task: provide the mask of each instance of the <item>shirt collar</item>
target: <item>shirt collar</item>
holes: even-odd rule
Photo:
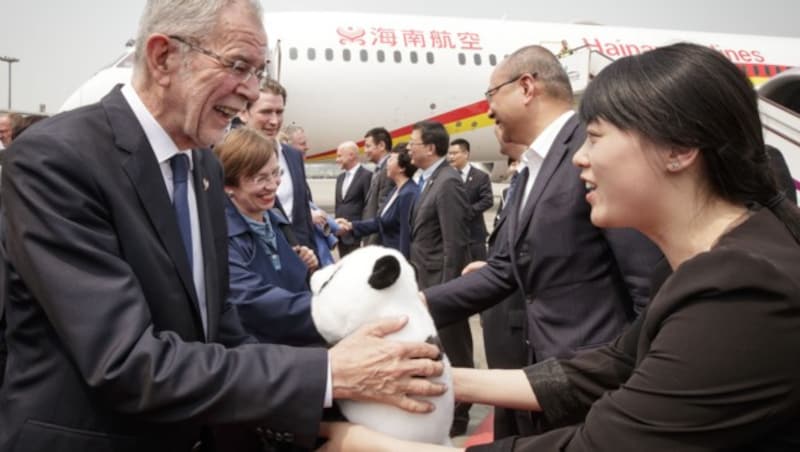
[[[167,162],[177,153],[191,150],[180,150],[144,104],[138,94],[130,84],[124,84],[121,90],[123,96],[131,108],[134,114],[144,131],[145,135],[153,150],[157,159],[160,164]],[[186,152],[190,163],[190,171],[193,164],[191,152]]]
[[[547,126],[532,143],[522,157],[522,161],[526,166],[535,161],[539,162],[543,161],[554,142],[558,134],[566,122],[575,114],[571,109],[558,117]]]
[[[349,170],[346,171],[350,176],[352,178],[357,170],[359,169],[360,165],[360,163],[357,163],[354,167]]]
[[[435,162],[426,169],[422,171],[422,178],[423,176],[425,181],[429,180],[432,175],[440,165],[444,162],[445,158],[441,157]]]

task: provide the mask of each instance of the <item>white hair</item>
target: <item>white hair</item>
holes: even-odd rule
[[[227,7],[236,3],[240,3],[249,10],[255,20],[263,26],[263,11],[259,0],[148,0],[140,20],[136,42],[134,71],[144,66],[145,48],[148,37],[154,33],[180,36],[187,39],[200,41],[210,33],[218,23],[222,11]]]

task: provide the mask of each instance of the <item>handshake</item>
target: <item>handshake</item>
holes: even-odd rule
[[[338,226],[338,230],[336,232],[336,236],[341,236],[348,233],[352,231],[353,229],[352,223],[348,220],[344,218],[336,218],[335,221]]]

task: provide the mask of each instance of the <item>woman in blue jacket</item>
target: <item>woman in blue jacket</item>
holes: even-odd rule
[[[276,203],[281,174],[274,142],[252,128],[243,127],[231,131],[214,150],[223,166],[228,201],[226,207],[230,274],[229,301],[236,306],[243,326],[261,342],[301,345],[324,342],[313,325],[310,313],[311,294],[308,285],[309,268],[316,268],[317,262],[313,252],[306,247],[293,245],[288,221]]]
[[[395,188],[387,194],[387,200],[384,206],[376,217],[370,219],[351,222],[345,219],[337,219],[341,233],[352,231],[356,239],[376,233],[380,235],[381,245],[399,250],[405,257],[409,258],[409,251],[411,235],[409,219],[413,205],[419,193],[419,189],[417,185],[411,178],[417,169],[411,162],[406,145],[402,143],[394,147],[390,154],[386,167],[387,176],[395,182]]]

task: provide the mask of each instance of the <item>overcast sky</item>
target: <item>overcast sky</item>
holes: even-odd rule
[[[55,112],[71,92],[98,70],[122,53],[126,41],[133,37],[145,0],[0,0],[0,56],[18,57],[21,61],[12,65],[12,108],[25,111],[39,111],[39,104],[45,104],[48,112]],[[618,0],[612,1],[590,0],[503,0],[472,2],[445,0],[402,0],[397,2],[349,0],[263,0],[266,12],[275,11],[346,11],[455,16],[557,22],[591,21],[608,25],[800,37],[796,18],[800,17],[800,0],[762,0],[755,2],[711,0]],[[6,109],[8,102],[8,65],[0,62],[0,109]]]

